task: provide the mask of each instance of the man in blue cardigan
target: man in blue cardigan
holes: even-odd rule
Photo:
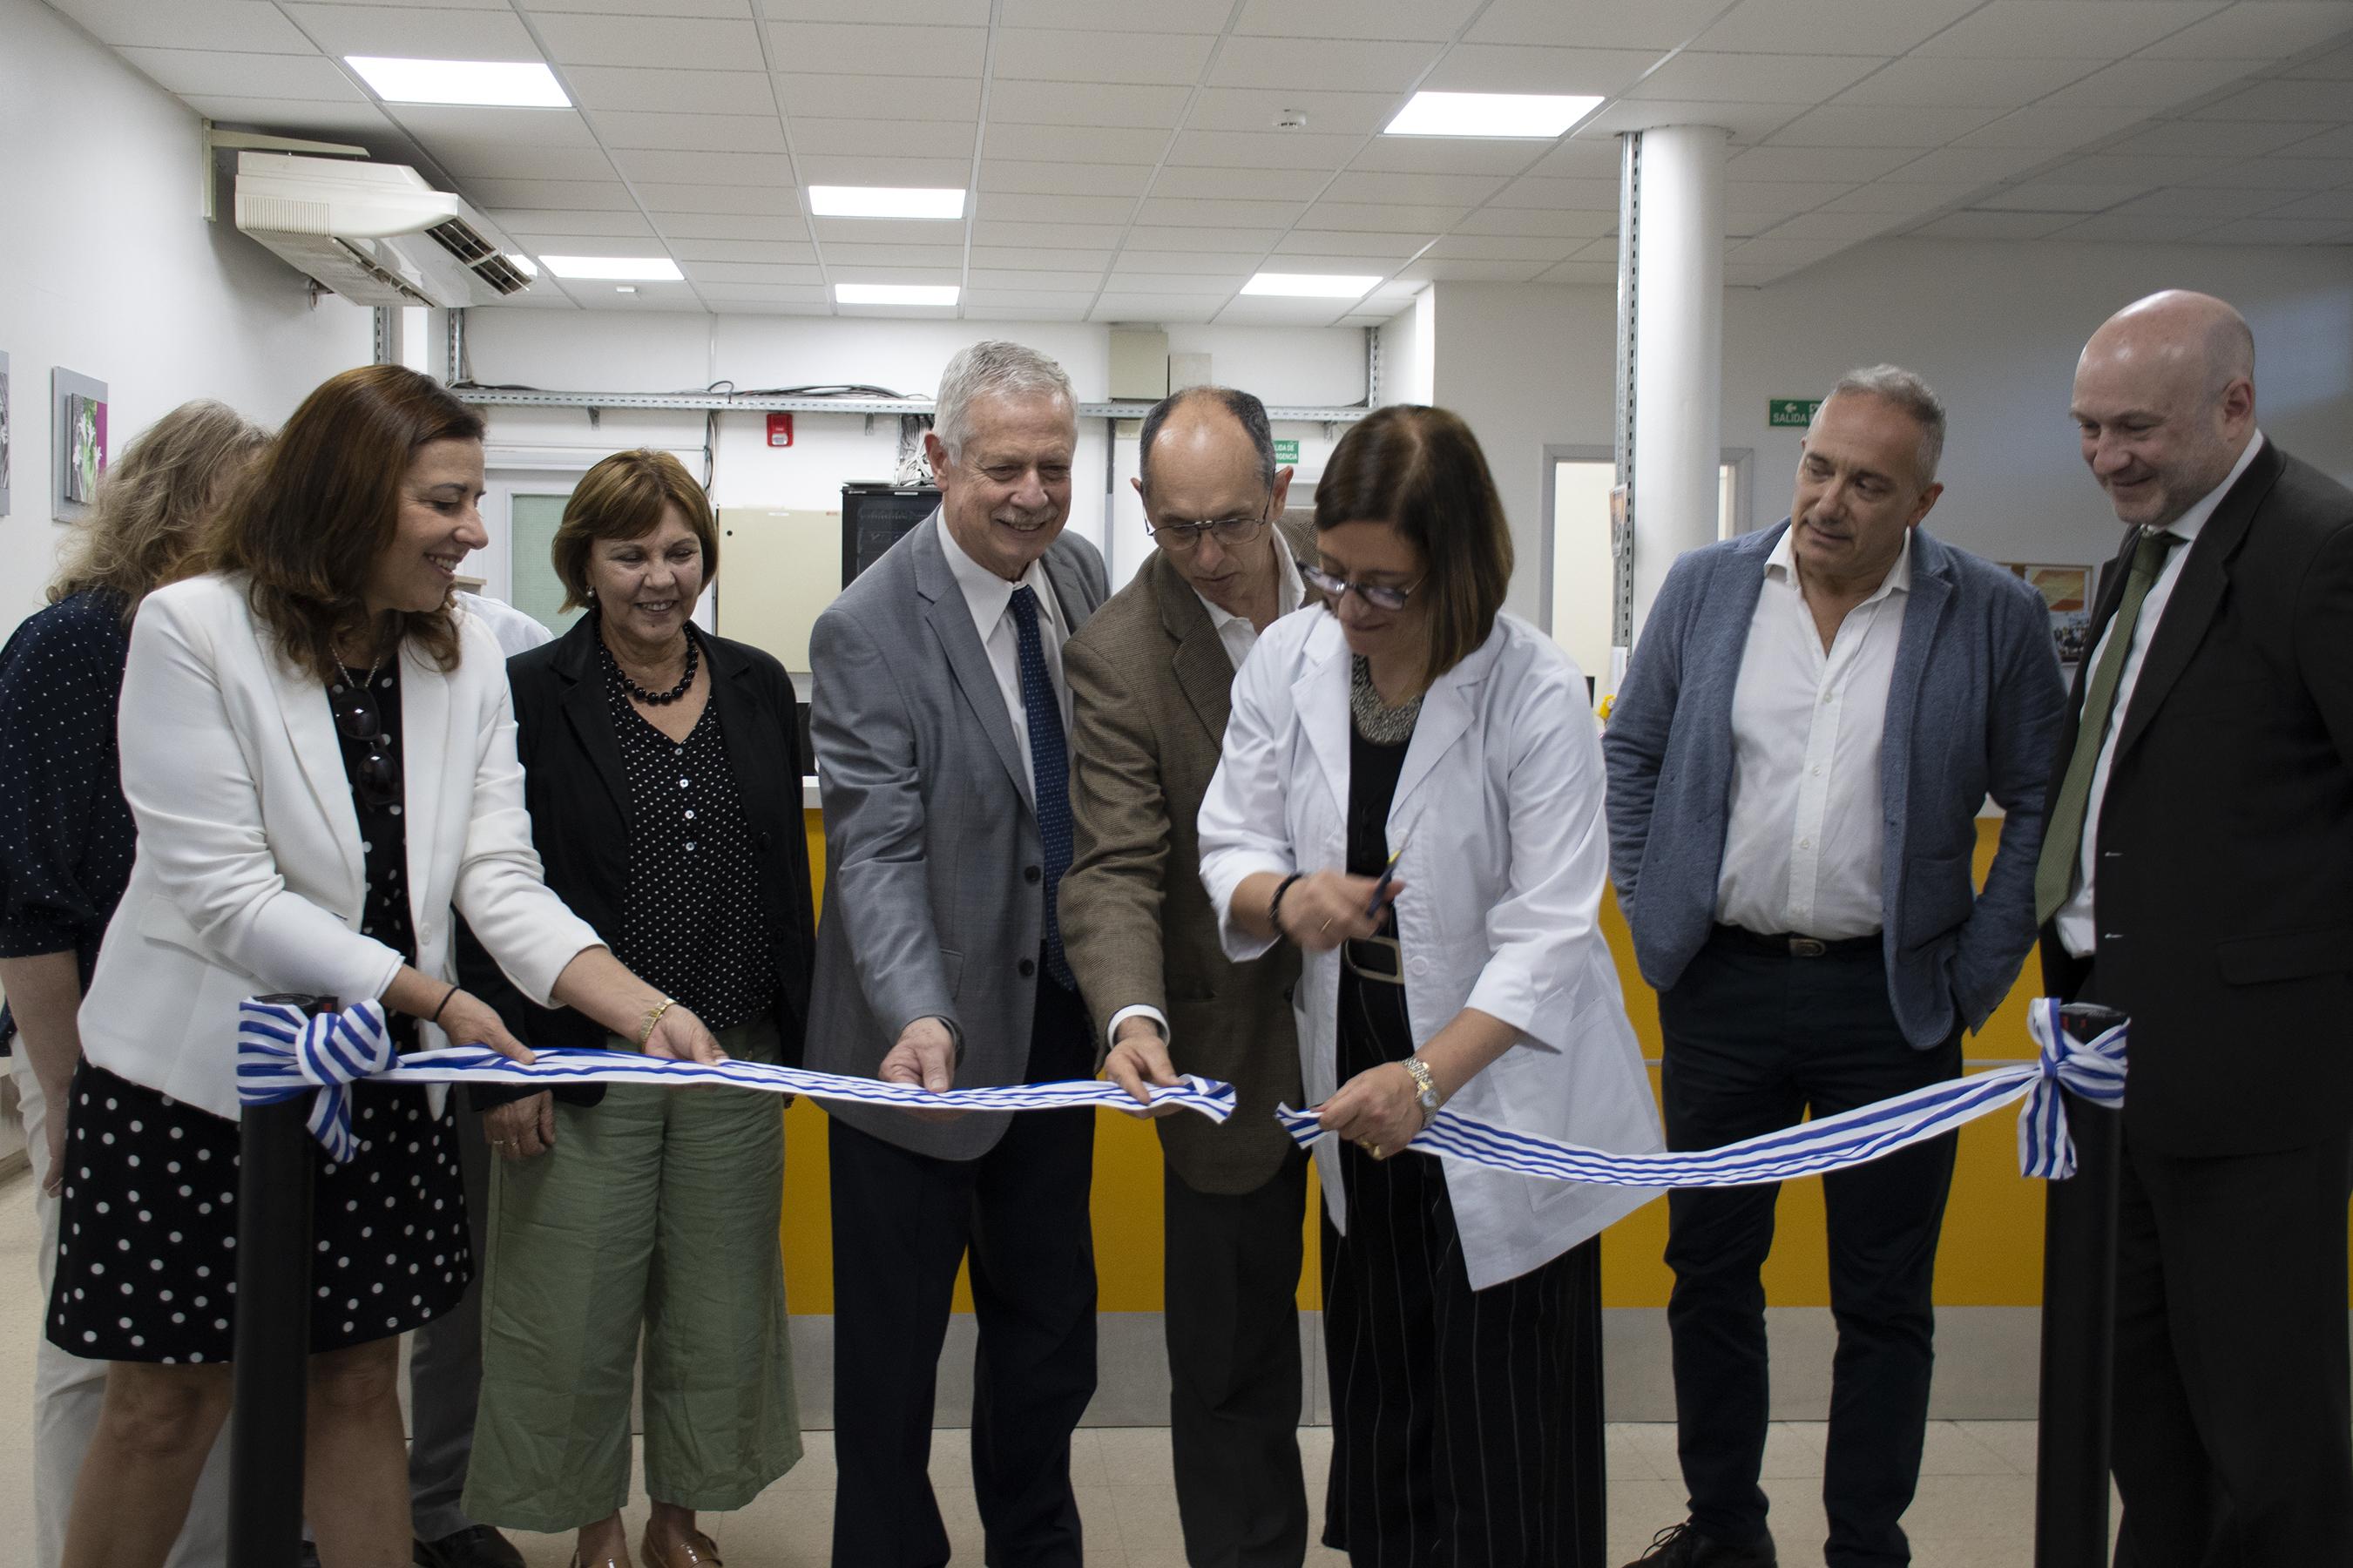
[[[2032,885],[2049,767],[2065,701],[2046,609],[2037,592],[2000,567],[1940,542],[1917,528],[1935,503],[1946,417],[1932,391],[1914,374],[1883,364],[1841,378],[1805,437],[1788,523],[1684,554],[1663,583],[1614,707],[1606,740],[1613,876],[1644,977],[1660,994],[1664,1113],[1671,1149],[1707,1149],[1874,1101],[1959,1074],[1963,1030],[1979,1026],[2006,994],[2035,937]],[[1823,1485],[1829,1568],[1877,1568],[1910,1560],[1899,1521],[1916,1487],[1933,1363],[1931,1276],[1955,1152],[1951,1135],[1825,1181],[1831,1300],[1839,1331]],[[1663,1531],[1641,1563],[1654,1568],[1769,1568],[1777,1562],[1758,1479],[1769,1415],[1762,1268],[1771,1245],[1775,1185],[1672,1194],[1667,1261],[1676,1276],[1669,1310],[1689,1521]],[[2008,814],[1982,895],[1971,879],[1978,813],[1989,794]]]

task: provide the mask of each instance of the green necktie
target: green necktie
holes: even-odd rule
[[[2106,642],[2085,692],[2079,730],[2061,789],[2049,817],[2034,880],[2037,925],[2047,923],[2073,895],[2087,817],[2091,784],[2111,718],[2120,679],[2144,602],[2161,572],[2169,548],[2184,542],[2179,534],[2143,530],[2137,541],[2124,592],[2107,633]]]

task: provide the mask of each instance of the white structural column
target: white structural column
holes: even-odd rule
[[[1719,511],[1725,130],[1699,126],[1670,126],[1641,131],[1639,158],[1629,162],[1636,229],[1633,323],[1632,624],[1636,636],[1670,567],[1680,553],[1716,540]]]

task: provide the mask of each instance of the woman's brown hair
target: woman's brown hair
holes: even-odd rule
[[[396,537],[403,480],[419,449],[441,439],[480,440],[484,420],[432,378],[400,365],[369,365],[337,374],[313,391],[293,415],[213,530],[206,567],[248,574],[252,611],[274,633],[288,661],[324,679],[334,677],[338,641],[369,631],[364,593],[375,562]],[[432,612],[396,614],[399,638],[417,643],[444,671],[457,667],[459,637],[446,604]]]
[[[203,530],[224,498],[224,480],[234,481],[269,441],[269,434],[221,403],[197,399],[176,407],[139,435],[107,468],[90,512],[69,537],[59,571],[47,592],[49,603],[91,589],[111,591],[122,598],[121,620],[128,626],[145,594],[188,574],[205,543]]]
[[[1430,642],[1426,679],[1433,681],[1485,642],[1503,605],[1515,560],[1504,510],[1478,442],[1465,423],[1450,410],[1398,404],[1379,409],[1352,426],[1335,449],[1315,489],[1315,526],[1319,531],[1357,521],[1388,523],[1420,552],[1427,572],[1413,596],[1428,606]]]
[[[592,467],[573,491],[550,549],[553,567],[565,589],[565,611],[588,602],[588,563],[594,543],[600,540],[636,540],[657,530],[668,507],[676,506],[700,542],[705,585],[717,575],[720,542],[707,494],[677,458],[667,452],[643,448],[613,453]]]

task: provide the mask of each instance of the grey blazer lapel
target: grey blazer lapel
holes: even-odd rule
[[[1068,552],[1050,547],[1042,559],[1043,571],[1056,596],[1065,628],[1072,635],[1082,627],[1102,601],[1102,595]]]
[[[1881,753],[1882,792],[1884,815],[1902,828],[1908,819],[1908,786],[1915,720],[1937,628],[1955,591],[1953,568],[1947,548],[1917,527],[1914,530],[1911,581],[1885,706]],[[1902,869],[1902,839],[1892,833],[1883,863],[1888,882],[1887,909],[1894,910],[1894,881]]]
[[[916,530],[911,547],[918,594],[924,602],[923,617],[940,641],[952,679],[984,730],[1024,802],[1032,805],[1026,768],[990,661],[975,628],[969,608],[951,572],[938,538],[936,512]]]

